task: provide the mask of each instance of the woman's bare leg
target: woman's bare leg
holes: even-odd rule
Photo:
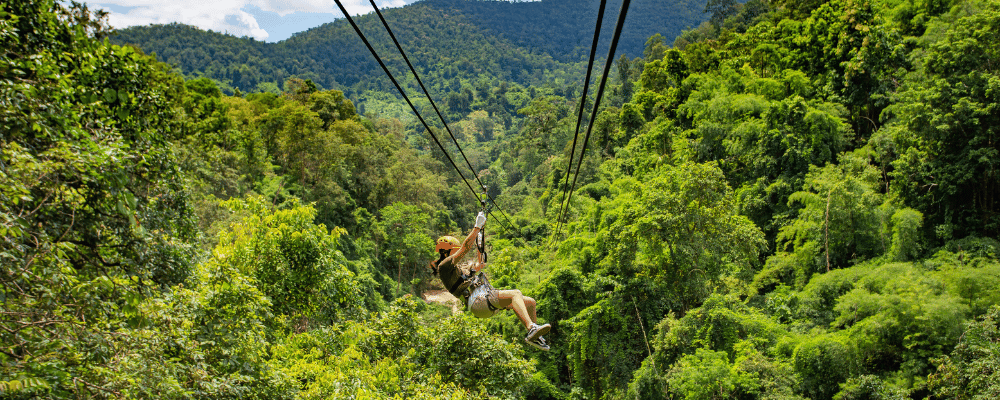
[[[536,301],[530,297],[524,296],[523,298],[525,306],[532,323],[537,323],[536,306]]]
[[[525,297],[519,290],[514,289],[512,290],[497,290],[498,303],[501,307],[513,310],[524,325],[526,329],[530,329],[531,325],[535,320],[535,300]],[[528,299],[530,299],[530,313],[528,306]]]

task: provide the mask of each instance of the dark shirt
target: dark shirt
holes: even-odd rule
[[[463,290],[458,290],[460,283],[466,279],[463,271],[455,265],[455,254],[441,261],[438,265],[439,276],[444,286],[456,297],[461,298]]]
[[[437,265],[439,276],[444,286],[456,297],[461,298],[465,289],[461,283],[467,280],[469,271],[464,271],[456,265],[474,248],[475,238],[480,229],[475,228],[466,238],[459,249],[443,260]]]

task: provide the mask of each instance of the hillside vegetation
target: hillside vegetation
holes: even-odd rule
[[[470,172],[452,144],[445,146],[465,177],[479,176],[498,203],[488,224],[491,280],[498,288],[518,288],[538,301],[539,319],[552,324],[549,353],[524,344],[524,327],[507,311],[485,321],[418,298],[441,283],[428,269],[437,235],[468,233],[480,205],[424,127],[416,124],[378,84],[347,92],[321,83],[308,57],[286,57],[302,67],[259,90],[223,92],[234,81],[179,72],[139,48],[113,44],[102,14],[49,0],[0,3],[0,398],[219,399],[440,399],[984,399],[1000,397],[1000,170],[1000,1],[708,1],[709,21],[668,40],[654,35],[646,40],[641,57],[618,57],[588,142],[573,158],[583,163],[563,224],[559,220],[573,146],[580,89],[558,56],[525,51],[521,65],[483,56],[477,74],[506,73],[496,80],[441,75],[468,67],[427,46],[427,76],[452,132],[472,165]],[[229,43],[247,57],[270,46],[175,25],[134,30],[177,30],[168,40]],[[504,34],[469,26],[479,32],[465,46],[522,46]],[[231,70],[233,57],[217,51],[217,70]],[[329,65],[345,74],[361,74],[351,65]],[[439,12],[424,1],[406,9]],[[431,126],[434,135],[451,142],[443,127]],[[286,41],[305,40],[321,28]],[[415,17],[407,24],[436,24]]]

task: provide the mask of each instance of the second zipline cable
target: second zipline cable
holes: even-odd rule
[[[578,119],[574,133],[574,137],[565,176],[565,181],[563,185],[563,194],[561,198],[559,211],[557,214],[557,226],[555,238],[561,230],[562,220],[560,217],[562,215],[563,205],[566,199],[569,186],[569,175],[572,168],[573,159],[576,149],[577,141],[587,97],[593,64],[595,60],[596,52],[602,26],[603,17],[606,6],[606,0],[601,0],[596,21],[593,40],[581,97],[579,106]],[[580,162],[582,162],[582,153],[581,158]]]
[[[580,162],[578,161],[572,185],[570,186],[566,206],[563,210],[563,215],[567,212],[580,171],[583,158],[586,153],[588,143],[597,114],[604,90],[606,82],[610,69],[627,13],[630,2],[630,0],[623,0],[618,20],[607,58],[605,62],[605,67],[600,82],[591,115],[581,152]],[[560,215],[560,219],[564,217]]]

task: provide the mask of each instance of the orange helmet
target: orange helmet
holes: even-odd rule
[[[443,236],[438,238],[436,242],[436,251],[440,253],[443,250],[448,250],[448,254],[451,255],[456,250],[460,248],[461,244],[458,239],[452,236]]]
[[[438,272],[437,264],[454,253],[457,249],[461,248],[461,243],[455,237],[449,236],[443,236],[436,240],[436,251],[440,254],[440,258],[436,261],[432,260],[429,265],[429,267],[436,275]]]

